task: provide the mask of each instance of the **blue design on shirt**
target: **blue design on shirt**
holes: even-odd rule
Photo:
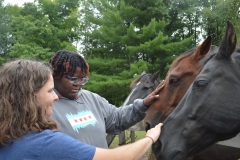
[[[65,115],[68,120],[70,123],[73,129],[78,133],[78,129],[83,128],[89,125],[96,126],[94,125],[98,122],[97,121],[95,117],[92,113],[91,111],[82,111],[75,114],[67,114]]]

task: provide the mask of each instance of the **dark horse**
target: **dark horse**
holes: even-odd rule
[[[132,104],[135,99],[142,98],[142,99],[146,97],[149,94],[160,84],[161,80],[159,79],[160,75],[160,71],[158,71],[153,74],[143,72],[140,77],[139,77],[132,81],[131,85],[130,86],[131,91],[127,98],[125,100],[123,104],[123,105],[127,105]],[[131,127],[130,129],[135,130],[143,131],[145,130],[143,121],[140,121],[140,122]],[[106,138],[108,143],[108,146],[110,146],[112,142],[115,137],[115,135],[108,134]],[[123,131],[120,136],[125,136],[122,134],[125,134]]]
[[[195,155],[204,149],[219,141],[225,140],[236,136],[240,131],[240,56],[240,52],[235,52],[236,42],[236,33],[232,24],[228,21],[225,35],[217,53],[212,55],[207,61],[200,73],[195,79],[180,102],[171,114],[166,119],[164,122],[164,126],[159,140],[153,145],[153,150],[155,155],[158,160],[183,160]],[[218,160],[222,158],[219,156]]]
[[[141,76],[136,79],[132,82],[130,86],[131,90],[130,94],[128,96],[125,100],[123,105],[127,105],[133,103],[134,100],[139,98],[143,99],[143,98],[147,97],[147,95],[154,91],[160,83],[161,81],[159,77],[160,77],[160,71],[158,71],[153,74],[147,73],[142,73]],[[144,121],[140,121],[140,122],[131,127],[130,126],[130,130],[135,130],[144,131],[145,129]]]
[[[143,99],[144,98],[153,91],[154,91],[156,87],[160,84],[161,80],[159,79],[160,75],[160,71],[158,71],[153,74],[143,72],[140,77],[139,77],[133,81],[132,82],[130,86],[131,91],[127,98],[125,100],[123,105],[127,105],[133,103],[134,100],[139,98]]]

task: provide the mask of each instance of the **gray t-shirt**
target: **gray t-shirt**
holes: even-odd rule
[[[98,147],[104,148],[108,148],[106,137],[106,133],[113,134],[120,134],[124,130],[130,127],[140,121],[145,117],[146,112],[148,108],[143,105],[143,99],[138,99],[133,102],[133,104],[127,106],[123,106],[118,108],[116,106],[112,105],[104,98],[95,93],[82,89],[81,88],[78,95],[79,95],[77,99],[73,100],[68,99],[62,96],[56,91],[59,97],[59,100],[54,102],[53,113],[53,117],[58,123],[60,131],[69,135],[76,139],[91,145]]]

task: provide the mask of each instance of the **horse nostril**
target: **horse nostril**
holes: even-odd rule
[[[146,122],[145,131],[148,131],[151,127],[150,123]]]

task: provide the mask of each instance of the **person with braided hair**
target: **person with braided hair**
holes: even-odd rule
[[[108,148],[106,137],[106,133],[118,135],[124,130],[130,127],[143,119],[149,106],[158,98],[158,92],[162,89],[161,85],[144,99],[137,99],[130,105],[117,108],[117,107],[111,104],[104,98],[97,94],[82,88],[89,80],[89,66],[86,60],[80,54],[67,50],[58,50],[51,58],[49,62],[53,69],[53,75],[55,87],[55,90],[60,100],[54,102],[53,117],[58,123],[61,131],[73,137],[74,138],[91,145],[104,148]]]
[[[66,134],[59,132],[57,124],[51,117],[52,114],[53,102],[58,100],[58,97],[54,91],[54,83],[51,68],[45,64],[39,61],[23,59],[8,62],[0,68],[0,160],[93,160],[136,160],[142,157],[143,155],[158,138],[160,134],[162,124],[160,123],[146,133],[146,137],[134,143],[112,149],[105,149],[96,147],[79,141]]]

